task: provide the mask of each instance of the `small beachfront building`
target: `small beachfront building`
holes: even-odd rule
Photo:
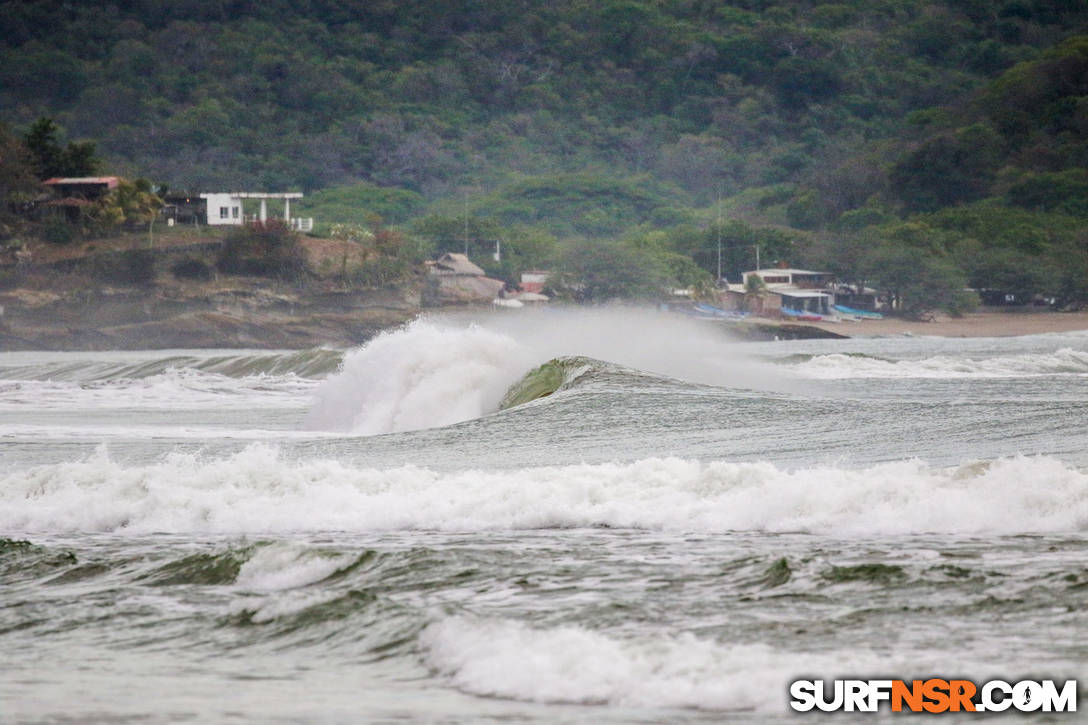
[[[313,218],[291,218],[290,200],[304,197],[301,192],[210,192],[199,194],[205,200],[207,223],[212,226],[227,225],[240,226],[247,222],[256,221],[263,223],[269,220],[268,199],[283,200],[283,214],[281,218],[287,222],[290,227],[299,231],[313,231]],[[259,211],[256,217],[245,215],[243,203],[244,199],[256,199],[260,201]]]
[[[429,265],[432,274],[443,276],[485,276],[484,270],[470,261],[466,254],[459,253],[444,253]]]
[[[834,294],[827,289],[835,277],[832,273],[790,268],[772,268],[743,272],[741,284],[729,284],[719,293],[724,309],[746,309],[757,316],[770,317],[801,315],[831,315],[835,303]],[[762,284],[753,284],[758,279]]]
[[[540,294],[548,280],[550,275],[550,271],[540,270],[526,270],[521,273],[520,280],[520,288],[522,292],[529,293]]]
[[[102,177],[56,177],[45,180],[43,184],[51,189],[55,197],[60,199],[67,198],[72,198],[84,200],[97,200],[119,186],[120,178],[116,176],[106,176]]]
[[[832,314],[833,296],[829,293],[812,290],[787,290],[780,289],[770,291],[769,294],[780,298],[779,310],[784,316],[792,313],[811,314],[824,316]]]
[[[70,223],[76,223],[94,210],[98,201],[120,185],[121,179],[116,176],[105,176],[101,177],[54,177],[44,181],[43,185],[50,189],[51,194],[36,201],[44,212],[60,215]]]
[[[780,286],[787,286],[799,289],[822,289],[826,287],[833,281],[834,277],[833,273],[789,268],[770,268],[743,272],[742,277],[742,284],[747,285],[750,277],[757,277],[769,288]]]
[[[487,277],[483,269],[471,262],[464,253],[445,253],[437,259],[426,263],[430,282],[426,296],[428,300],[437,304],[456,304],[490,302],[499,296],[506,284],[502,281]]]

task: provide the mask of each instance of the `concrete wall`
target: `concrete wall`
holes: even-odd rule
[[[207,223],[212,226],[219,225],[242,225],[244,216],[242,205],[242,200],[225,193],[211,193],[200,195],[207,200]]]

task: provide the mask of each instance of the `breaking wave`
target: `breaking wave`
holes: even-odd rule
[[[455,321],[420,319],[401,329],[389,331],[346,355],[340,371],[323,382],[316,391],[317,401],[308,420],[309,428],[369,435],[444,426],[494,413],[510,387],[533,369],[550,360],[570,356],[594,358],[597,363],[704,384],[733,387],[775,388],[791,384],[771,366],[746,357],[740,344],[692,322],[650,312],[606,310],[519,314],[514,318],[486,320],[486,324],[459,324]]]
[[[37,353],[32,357],[24,353],[6,354],[0,367],[0,409],[23,410],[29,408],[65,411],[82,409],[111,410],[149,407],[176,410],[200,409],[205,407],[243,409],[270,407],[305,407],[310,404],[309,395],[319,379],[337,368],[342,358],[342,352],[328,349],[312,349],[302,351],[216,355],[175,353],[146,356],[134,361],[132,353]]]
[[[170,368],[141,377],[117,377],[93,381],[47,380],[0,381],[0,409],[18,410],[28,407],[66,411],[89,408],[103,410],[153,407],[181,410],[201,409],[209,407],[243,409],[273,405],[280,407],[304,407],[316,381],[292,373],[280,374],[260,373],[239,377],[190,368]]]
[[[805,377],[824,379],[857,378],[986,378],[1031,377],[1053,375],[1088,375],[1088,351],[1063,348],[1051,353],[1012,355],[976,359],[941,355],[922,359],[890,360],[865,355],[833,354],[815,356],[792,367],[795,372]]]
[[[412,466],[384,469],[354,467],[331,460],[289,461],[274,447],[254,443],[239,453],[207,460],[189,453],[173,453],[155,465],[123,466],[102,450],[82,462],[43,465],[0,475],[0,532],[131,532],[286,533],[290,532],[419,530],[474,531],[577,527],[605,527],[704,532],[745,531],[796,532],[854,535],[942,532],[961,534],[1075,532],[1088,531],[1088,474],[1052,458],[1011,458],[939,469],[915,460],[880,465],[857,471],[825,466],[786,471],[769,463],[700,462],[673,458],[648,459],[622,464],[551,466],[502,471],[441,472]]]
[[[313,379],[323,377],[337,370],[344,355],[340,350],[316,348],[307,350],[276,352],[252,352],[227,354],[171,353],[159,356],[151,353],[139,361],[132,361],[133,353],[12,353],[6,356],[0,371],[0,380],[17,381],[39,381],[79,383],[103,383],[111,381],[136,381],[181,371],[197,371],[232,378],[256,376],[294,376]]]
[[[534,362],[530,353],[508,336],[477,327],[462,330],[420,321],[403,330],[383,333],[362,348],[347,353],[340,372],[323,383],[316,392],[317,402],[306,421],[310,428],[340,430],[366,435],[442,426],[478,417],[496,409],[506,390]]]
[[[534,628],[517,621],[452,616],[429,625],[420,635],[426,663],[459,689],[470,694],[535,702],[775,713],[788,712],[786,683],[799,677],[825,679],[868,673],[927,671],[951,666],[947,659],[938,663],[930,653],[883,653],[857,648],[810,653],[785,650],[763,644],[721,642],[684,633],[677,635],[613,635],[577,626]],[[990,670],[975,664],[973,672]]]

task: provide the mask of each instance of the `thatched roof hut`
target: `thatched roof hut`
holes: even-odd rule
[[[442,274],[476,276],[482,276],[486,274],[483,269],[471,262],[465,254],[457,253],[445,253],[435,261],[431,267],[432,274]]]

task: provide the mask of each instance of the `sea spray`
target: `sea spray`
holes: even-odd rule
[[[608,313],[588,315],[584,334],[552,310],[535,315],[497,315],[476,327],[446,320],[439,327],[473,337],[480,328],[528,352],[524,368],[511,357],[511,377],[572,351],[601,360],[547,399],[452,426],[376,437],[299,430],[322,374],[306,372],[310,355],[204,352],[0,355],[0,538],[0,632],[11,688],[0,688],[4,722],[222,720],[226,702],[239,722],[396,721],[787,722],[788,682],[801,676],[913,676],[952,671],[957,676],[1080,675],[1085,660],[1088,524],[1086,505],[1088,376],[1058,372],[1034,377],[821,381],[793,376],[797,356],[849,352],[902,361],[1047,357],[1064,348],[1083,349],[1088,338],[982,340],[886,339],[736,344],[717,338],[718,326]],[[758,392],[760,367],[805,388],[790,396]],[[740,351],[764,356],[749,376]],[[90,454],[105,439],[110,453]]]
[[[531,353],[508,336],[477,327],[465,330],[445,327],[422,319],[402,330],[384,333],[363,347],[346,355],[340,372],[323,383],[316,392],[317,402],[307,420],[307,426],[314,429],[332,429],[367,435],[442,426],[477,417],[496,409],[506,390],[533,362]]]
[[[555,358],[570,356],[588,357],[638,370],[693,382],[735,388],[798,389],[797,383],[771,366],[748,357],[742,344],[730,339],[719,328],[645,310],[604,308],[596,310],[528,311],[485,318],[450,317],[421,319],[401,329],[385,333],[345,356],[340,372],[323,383],[316,391],[317,402],[306,422],[311,429],[336,430],[369,435],[449,425],[495,412],[510,386],[535,367]]]

